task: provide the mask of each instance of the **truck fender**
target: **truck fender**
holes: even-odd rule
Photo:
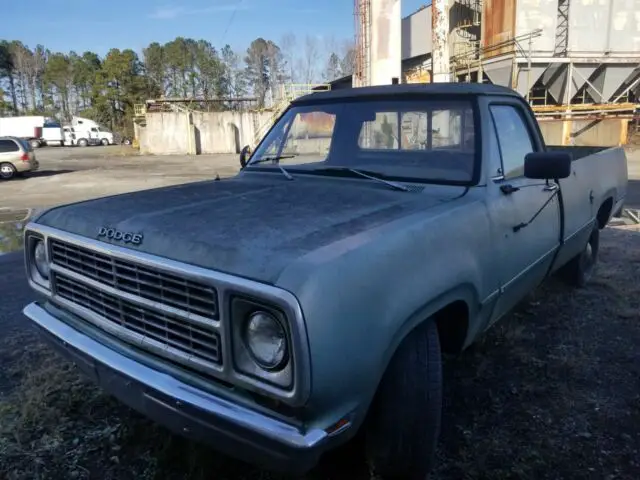
[[[429,301],[412,313],[405,321],[400,324],[382,357],[380,367],[377,371],[377,378],[375,384],[377,389],[382,377],[395,353],[402,341],[415,330],[417,326],[426,321],[435,321],[436,314],[444,309],[444,308],[457,302],[463,302],[467,307],[469,320],[474,319],[478,311],[479,301],[477,291],[471,284],[463,284],[444,293]],[[470,330],[470,321],[464,333],[464,340],[463,345],[467,345],[467,335]]]
[[[596,219],[598,222],[600,229],[604,228],[610,219],[613,212],[613,208],[616,202],[617,198],[617,192],[615,188],[611,188],[602,195],[598,202],[594,205],[597,209],[596,214]],[[602,208],[608,204],[607,202],[611,203],[603,211]]]

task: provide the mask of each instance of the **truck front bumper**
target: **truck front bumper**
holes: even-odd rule
[[[303,473],[313,467],[333,436],[320,429],[302,431],[296,427],[244,407],[196,388],[160,371],[150,368],[119,353],[79,331],[49,313],[35,301],[24,308],[23,313],[39,327],[47,340],[101,387],[127,405],[182,436],[206,443],[230,456],[271,469],[294,473]]]

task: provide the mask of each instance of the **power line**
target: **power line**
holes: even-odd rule
[[[219,44],[220,45],[222,46],[227,33],[231,25],[240,6],[243,2],[245,0],[239,0],[231,14],[229,21],[223,33],[223,35]]]

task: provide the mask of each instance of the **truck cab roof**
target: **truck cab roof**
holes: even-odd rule
[[[292,101],[291,105],[297,105],[322,101],[343,100],[378,97],[384,97],[390,95],[417,95],[421,94],[430,95],[495,95],[522,98],[520,94],[509,88],[497,85],[474,83],[431,83],[429,84],[404,84],[361,87],[337,90],[319,91],[302,96]]]

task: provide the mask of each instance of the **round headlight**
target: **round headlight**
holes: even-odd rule
[[[45,247],[44,243],[42,241],[38,240],[35,245],[33,258],[36,269],[40,276],[44,279],[48,279],[50,270]]]
[[[248,349],[256,362],[261,367],[268,370],[275,369],[282,365],[286,361],[287,355],[287,340],[286,333],[281,323],[272,315],[268,313],[259,311],[254,313],[250,316],[246,325],[245,338]]]

